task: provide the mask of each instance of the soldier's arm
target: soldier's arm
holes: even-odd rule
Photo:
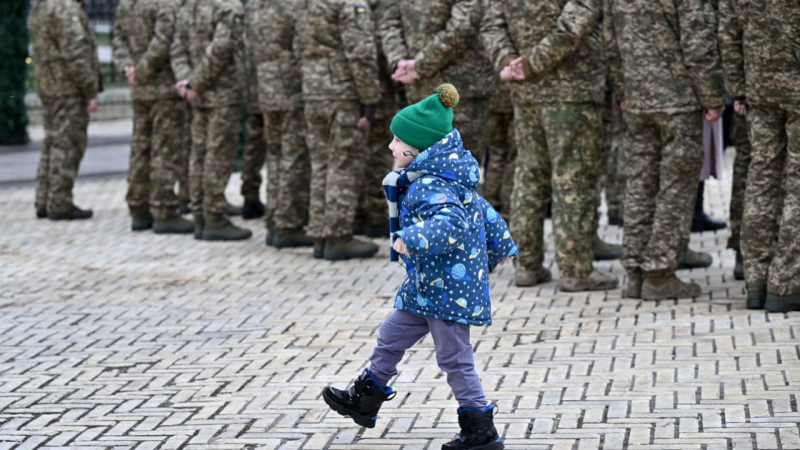
[[[383,49],[390,67],[394,70],[401,59],[407,59],[409,56],[403,33],[402,21],[397,1],[403,0],[378,0],[381,2],[380,15],[377,19]]]
[[[86,99],[94,99],[99,91],[97,55],[92,44],[93,38],[89,29],[84,28],[81,18],[80,4],[73,2],[68,2],[61,17],[55,18],[56,24],[60,29],[62,55],[66,64],[69,77],[76,84],[81,95]]]
[[[608,67],[608,80],[611,85],[613,93],[617,101],[624,102],[624,79],[622,69],[622,63],[616,35],[613,17],[613,10],[614,0],[605,0],[604,4],[603,19],[603,32],[604,52]]]
[[[532,48],[523,60],[523,67],[527,79],[547,73],[555,69],[576,52],[581,45],[585,45],[586,39],[596,28],[601,16],[601,7],[600,0],[571,0],[564,5],[554,28]]]
[[[130,13],[128,9],[127,0],[122,0],[119,5],[116,12],[112,43],[113,57],[118,69],[122,71],[125,67],[134,66],[131,56],[128,44],[128,36],[124,24]]]
[[[341,39],[345,56],[348,62],[353,79],[355,83],[360,103],[366,106],[376,105],[380,101],[381,90],[378,78],[377,51],[374,34],[374,24],[370,8],[366,3],[357,5],[350,2],[343,2],[340,16],[343,20],[340,26]]]
[[[187,12],[178,10],[174,13],[176,25],[173,32],[170,49],[170,63],[177,81],[187,80],[191,74],[191,67],[187,43],[185,42],[183,32],[178,25],[182,23],[181,15]]]
[[[432,40],[414,56],[416,72],[423,78],[435,74],[452,62],[462,57],[468,45],[474,44],[473,38],[477,37],[483,14],[480,0],[456,0],[451,9],[449,18],[444,29],[435,34]]]
[[[728,92],[734,99],[741,100],[745,98],[745,71],[743,45],[743,31],[738,19],[732,0],[721,0],[719,7],[719,44],[725,81]]]
[[[706,23],[702,2],[694,0],[676,0],[679,7],[678,14],[679,37],[684,64],[692,80],[692,85],[701,105],[706,109],[714,109],[720,107],[724,104],[725,90],[717,44],[717,39],[710,25]]]
[[[204,55],[189,79],[191,88],[201,94],[211,88],[214,82],[226,66],[234,63],[233,54],[238,43],[240,30],[243,25],[243,12],[241,4],[237,1],[228,1],[223,3],[217,11],[216,26],[211,42],[205,50]]]
[[[145,80],[152,75],[154,68],[160,67],[168,62],[170,54],[170,44],[174,29],[174,6],[170,1],[159,5],[157,10],[152,12],[156,15],[154,34],[149,44],[147,49],[138,62],[135,67],[136,76],[139,81]]]
[[[487,9],[484,15],[480,32],[481,40],[486,50],[487,54],[494,69],[499,73],[507,66],[510,61],[518,57],[519,53],[512,42],[508,34],[507,25],[500,3],[496,0],[489,0],[487,3]]]

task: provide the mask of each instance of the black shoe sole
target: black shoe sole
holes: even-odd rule
[[[210,241],[239,241],[246,240],[252,237],[252,233],[245,234],[232,238],[226,236],[218,235],[212,233],[208,233],[204,232],[201,240]]]
[[[746,303],[746,308],[752,310],[760,310],[765,309],[765,300],[760,298],[747,298]]]
[[[131,230],[134,231],[143,231],[151,229],[153,225],[152,221],[151,223],[143,224],[134,224],[131,226]]]
[[[263,217],[265,213],[264,212],[258,213],[244,213],[243,211],[242,216],[243,220],[250,220],[257,219]]]
[[[336,402],[334,398],[330,392],[328,387],[323,390],[323,399],[330,408],[342,416],[350,417],[356,424],[368,428],[374,428],[376,424],[376,420],[372,417],[364,416],[355,411],[346,408]]]
[[[767,299],[764,304],[764,309],[770,312],[777,312],[782,313],[787,312],[800,311],[800,300],[785,300]]]
[[[621,258],[623,253],[619,252],[621,253],[593,253],[593,260],[596,261],[604,261],[617,260]]]
[[[491,443],[479,446],[469,447],[469,450],[504,450],[504,443],[501,441],[496,441]],[[452,447],[446,446],[448,445],[443,443],[442,450],[448,450],[453,449],[458,447]]]

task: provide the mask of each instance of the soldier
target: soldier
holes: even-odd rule
[[[720,38],[727,85],[737,113],[747,116],[752,151],[746,186],[741,240],[748,308],[763,308],[772,312],[800,311],[800,241],[797,237],[800,220],[800,90],[800,74],[795,42],[800,30],[800,7],[794,2],[767,0],[758,4],[737,0],[720,0]]]
[[[702,119],[712,123],[722,115],[724,91],[716,40],[713,30],[706,22],[702,2],[684,1],[663,3],[646,0],[605,0],[604,37],[611,81],[620,108],[628,113],[625,117],[631,140],[626,157],[627,189],[624,216],[624,255],[622,261],[629,276],[628,297],[649,300],[696,297],[701,293],[700,285],[682,282],[674,273],[688,245],[697,180],[703,160]]]
[[[82,210],[73,204],[72,191],[81,160],[86,149],[89,114],[96,111],[98,105],[96,97],[101,89],[96,41],[87,17],[78,0],[37,0],[32,7],[29,24],[35,69],[36,88],[43,105],[46,137],[37,172],[36,214],[39,219],[47,217],[51,220],[68,220],[87,219],[92,217],[92,210]]]
[[[315,241],[315,256],[331,260],[337,260],[372,256],[378,251],[377,245],[353,238],[352,231],[358,196],[359,177],[362,173],[366,130],[375,116],[375,109],[381,98],[381,92],[378,80],[377,53],[374,36],[374,25],[369,5],[358,0],[307,0],[297,34],[302,40],[302,88],[307,128],[307,140],[311,161],[311,181],[309,234]]]
[[[244,35],[245,39],[245,62],[247,81],[245,93],[247,97],[247,117],[245,123],[247,137],[243,152],[241,166],[241,193],[244,199],[242,210],[243,219],[248,220],[263,217],[265,210],[264,204],[260,201],[261,171],[265,163],[267,151],[266,145],[264,117],[260,108],[258,96],[258,83],[254,55],[254,48],[259,44],[249,31],[253,24],[253,8],[258,2],[251,0],[245,7],[245,13],[246,31]],[[267,183],[274,185],[273,179],[269,178]],[[271,178],[273,173],[269,172]]]
[[[531,286],[551,280],[551,273],[542,266],[544,258],[544,225],[547,203],[552,197],[556,255],[561,275],[560,288],[565,291],[602,290],[616,288],[617,279],[594,270],[592,265],[595,204],[594,195],[598,178],[602,127],[599,113],[604,97],[605,73],[599,36],[600,0],[562,2],[518,0],[490,0],[482,35],[494,67],[505,81],[516,80],[512,85],[516,142],[518,151],[512,200],[511,230],[521,249],[516,262],[515,282],[517,286]]]
[[[176,176],[175,168],[179,154],[175,149],[180,147],[182,141],[181,126],[183,119],[182,103],[174,88],[175,78],[169,63],[169,50],[173,32],[175,3],[171,1],[153,0],[121,0],[116,13],[113,44],[114,59],[131,86],[134,115],[134,127],[130,155],[127,201],[132,219],[132,230],[137,231],[153,228],[154,233],[192,233],[195,224],[182,218],[177,208],[178,200],[174,191]]]
[[[171,62],[177,81],[176,88],[180,95],[190,101],[192,108],[192,148],[190,162],[191,209],[195,220],[195,238],[206,240],[240,240],[250,238],[252,231],[234,226],[226,215],[226,203],[224,192],[233,168],[239,127],[240,109],[243,98],[244,70],[243,27],[243,8],[238,0],[187,0],[177,13],[175,36],[171,50]]]
[[[419,1],[385,0],[385,9],[381,12],[380,25],[383,45],[390,67],[394,72],[393,79],[406,85],[410,102],[418,102],[433,92],[443,83],[451,83],[458,88],[461,98],[458,108],[455,112],[454,125],[461,133],[466,146],[480,163],[487,146],[489,101],[493,86],[492,73],[479,39],[479,31],[483,15],[482,0],[433,0],[425,2]]]
[[[248,43],[257,80],[257,95],[265,123],[267,150],[266,154],[268,178],[267,192],[268,204],[266,216],[267,244],[278,248],[308,246],[313,243],[303,229],[303,222],[308,216],[310,180],[310,161],[305,139],[305,121],[303,112],[300,57],[295,39],[295,29],[304,3],[299,0],[250,0],[246,6]]]

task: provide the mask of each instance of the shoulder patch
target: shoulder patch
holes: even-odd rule
[[[78,22],[80,21],[80,17],[78,13],[72,13],[70,16],[70,20],[73,22]]]
[[[234,22],[237,23],[237,24],[242,22],[244,18],[245,17],[241,14],[235,14],[234,17]]]
[[[357,5],[356,4],[355,9],[356,14],[363,14],[367,12],[367,8],[363,5]]]

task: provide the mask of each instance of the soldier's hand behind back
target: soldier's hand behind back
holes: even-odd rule
[[[722,115],[724,110],[724,106],[717,108],[708,110],[705,114],[704,118],[706,122],[711,123],[716,122]]]
[[[93,98],[87,102],[87,111],[90,113],[95,113],[98,109],[98,102],[97,98]]]
[[[746,102],[743,100],[738,100],[734,101],[734,108],[735,112],[742,116],[746,116]]]

